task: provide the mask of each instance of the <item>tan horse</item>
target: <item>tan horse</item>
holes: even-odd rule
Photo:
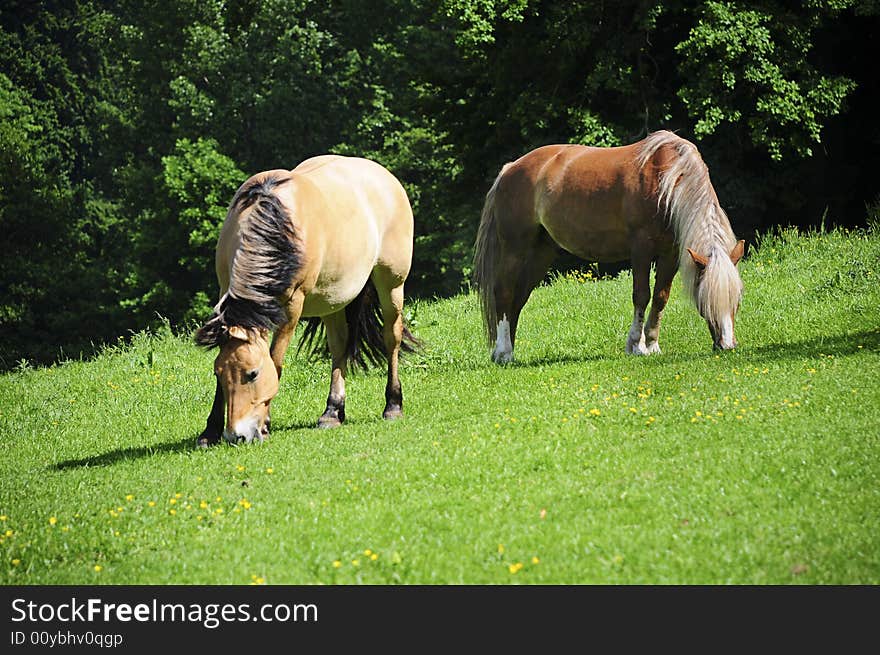
[[[634,354],[659,353],[659,326],[676,270],[681,270],[686,290],[707,322],[715,348],[735,348],[734,324],[743,286],[736,265],[744,253],[744,241],[737,241],[711,184],[707,168],[694,145],[668,131],[658,131],[637,143],[622,147],[599,148],[576,145],[552,145],[539,148],[504,166],[486,197],[475,248],[474,275],[490,345],[494,342],[493,361],[503,364],[512,360],[519,315],[532,290],[540,283],[560,247],[588,261],[607,262],[629,260],[632,264],[634,317],[626,340],[626,352]],[[657,263],[651,312],[645,325],[645,313],[650,297],[650,267]]]
[[[397,179],[379,164],[365,159],[326,155],[304,161],[292,171],[276,170],[260,173],[247,180],[235,194],[220,234],[216,252],[216,271],[221,294],[212,318],[197,331],[196,342],[207,347],[220,346],[214,365],[217,384],[212,410],[197,444],[204,446],[219,442],[221,435],[231,443],[259,441],[269,432],[270,402],[277,393],[285,355],[300,318],[309,318],[303,341],[311,344],[323,324],[332,361],[331,383],[326,408],[317,425],[334,428],[345,420],[345,378],[348,365],[365,365],[387,359],[388,368],[383,417],[391,419],[402,415],[402,391],[397,369],[400,349],[411,350],[415,341],[403,324],[404,283],[410,270],[413,246],[413,216],[406,193]],[[270,347],[267,334],[274,329],[274,337]]]

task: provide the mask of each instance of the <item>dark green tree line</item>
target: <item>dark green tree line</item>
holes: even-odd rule
[[[0,230],[6,247],[0,266],[0,366],[12,366],[21,357],[45,359],[80,350],[166,317],[181,327],[204,316],[216,298],[212,250],[230,198],[245,177],[262,169],[291,168],[309,156],[327,152],[365,156],[381,161],[405,183],[414,207],[417,229],[410,295],[448,294],[459,290],[469,274],[470,255],[484,193],[503,163],[551,141],[618,146],[659,128],[673,129],[698,144],[738,234],[747,237],[776,224],[856,223],[865,220],[865,203],[877,202],[880,134],[873,116],[880,3],[870,0],[639,0],[572,2],[529,0],[402,0],[313,2],[308,0],[222,0],[9,2],[0,7]]]

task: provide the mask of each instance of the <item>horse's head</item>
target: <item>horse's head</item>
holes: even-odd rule
[[[223,340],[214,363],[214,370],[223,390],[227,407],[226,426],[223,437],[232,444],[262,440],[268,431],[269,404],[279,390],[279,378],[269,350],[268,331],[233,326],[227,329],[227,338]]]
[[[736,267],[744,253],[744,241],[740,240],[729,253],[716,248],[706,256],[700,255],[688,248],[687,250],[697,269],[697,285],[695,295],[698,310],[706,321],[713,340],[714,349],[731,350],[737,346],[734,330],[736,314],[739,308],[742,292],[742,282]]]

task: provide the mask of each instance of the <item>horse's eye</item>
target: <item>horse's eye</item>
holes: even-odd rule
[[[254,370],[247,372],[245,376],[248,382],[252,382],[258,377],[259,371],[258,369],[254,369]]]

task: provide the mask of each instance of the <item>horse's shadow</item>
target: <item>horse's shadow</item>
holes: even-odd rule
[[[819,336],[804,341],[781,343],[772,343],[761,346],[746,349],[744,353],[758,360],[769,361],[787,359],[802,359],[806,357],[817,357],[821,355],[845,356],[880,348],[880,326],[852,333],[827,336]]]
[[[51,468],[57,471],[88,467],[111,466],[121,461],[134,460],[166,453],[180,453],[200,451],[209,452],[218,448],[233,447],[222,440],[217,444],[206,449],[196,446],[197,434],[180,440],[134,447],[119,448],[100,454],[74,459],[70,459],[55,463]],[[317,433],[322,433],[327,431],[317,429],[315,421],[273,422],[273,427],[270,439],[278,438],[279,434],[306,429],[313,430]],[[342,428],[366,422],[357,419],[353,420],[348,419]]]
[[[137,459],[163,453],[183,452],[195,449],[196,435],[177,441],[141,446],[115,449],[102,454],[75,459],[69,459],[53,464],[52,469],[60,471],[84,467],[109,466],[121,461]]]
[[[649,356],[650,361],[667,361],[686,362],[703,360],[714,354],[738,356],[750,362],[766,362],[817,357],[821,355],[843,356],[880,348],[880,327],[852,333],[827,336],[820,336],[798,342],[776,342],[754,347],[742,345],[734,351],[717,353],[708,348],[704,351],[679,353],[671,352],[656,356]],[[562,353],[517,360],[506,366],[514,368],[531,368],[548,365],[605,361],[624,358],[624,354],[589,354],[577,355]],[[629,358],[637,360],[642,358],[629,356]]]

